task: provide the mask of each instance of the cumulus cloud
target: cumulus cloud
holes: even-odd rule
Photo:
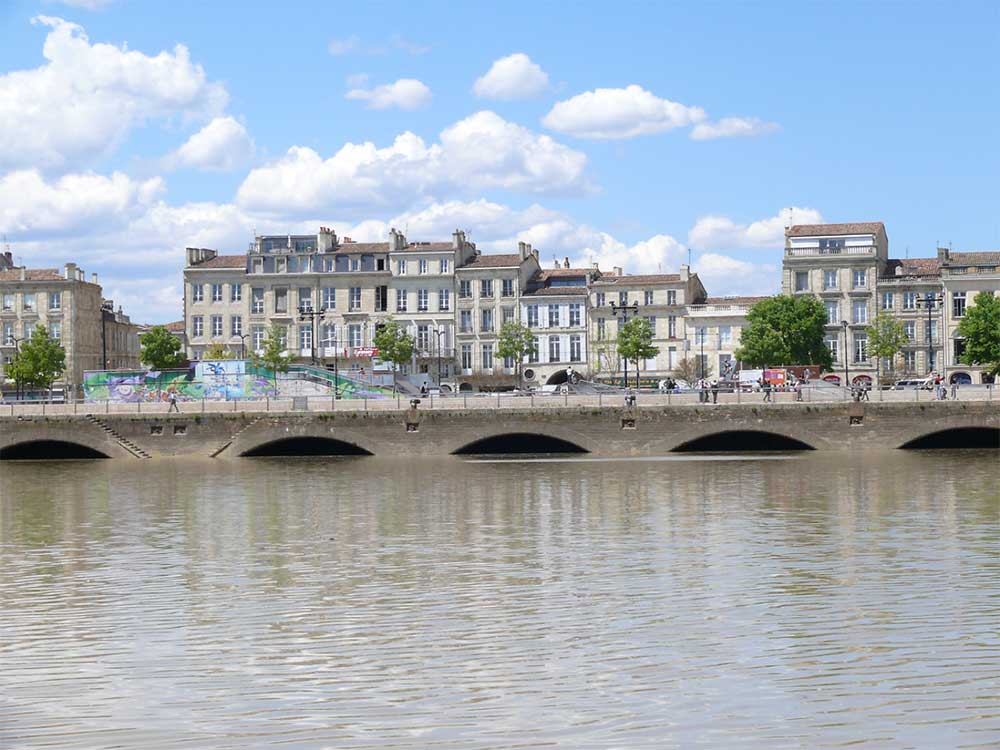
[[[752,137],[777,132],[781,127],[776,123],[762,121],[756,118],[748,117],[725,117],[716,122],[701,122],[694,127],[691,133],[691,138],[697,140],[706,140],[727,137]]]
[[[208,81],[202,67],[191,62],[187,48],[178,44],[172,52],[160,52],[155,57],[107,44],[91,44],[82,27],[58,18],[39,16],[32,21],[50,28],[42,50],[47,63],[37,68],[0,75],[0,168],[37,167],[45,169],[70,168],[109,153],[137,126],[149,120],[177,115],[201,118],[220,113],[228,100],[224,86]]]
[[[389,146],[379,149],[374,143],[347,144],[326,160],[310,148],[293,146],[281,159],[251,171],[238,190],[236,203],[246,210],[275,215],[384,214],[455,193],[494,188],[533,193],[586,191],[590,186],[584,174],[587,160],[584,154],[508,121],[489,111],[481,111],[458,122],[441,132],[439,142],[428,146],[420,137],[405,131]]]
[[[393,107],[405,110],[413,110],[427,105],[432,97],[430,89],[420,81],[415,79],[399,79],[395,83],[378,86],[371,89],[355,88],[348,91],[345,95],[345,99],[366,101],[369,109],[385,109]]]
[[[700,122],[706,118],[704,110],[698,107],[692,107],[658,97],[637,85],[633,84],[625,88],[599,88],[556,103],[542,121],[547,128],[582,138],[605,139],[624,139],[642,135],[658,133]]]
[[[217,117],[198,132],[193,135],[178,149],[167,158],[166,163],[168,167],[191,167],[208,171],[230,171],[246,165],[252,158],[255,152],[255,144],[244,126],[232,117]]]
[[[784,246],[784,227],[796,224],[811,224],[824,222],[821,213],[813,208],[790,207],[780,210],[776,216],[760,220],[747,224],[740,224],[725,216],[711,215],[699,217],[689,232],[688,241],[691,246],[701,249],[742,248],[768,248],[779,249]]]
[[[361,46],[360,38],[356,35],[352,35],[342,39],[331,39],[328,45],[328,50],[331,55],[338,56],[345,55],[359,50]]]
[[[705,253],[695,257],[692,266],[711,296],[742,295],[764,295],[777,293],[780,286],[780,266],[768,263],[755,263],[716,253]]]
[[[374,55],[383,54],[390,50],[399,50],[411,55],[421,55],[426,53],[432,48],[428,46],[413,42],[396,33],[390,36],[387,45],[379,44],[363,44],[361,39],[355,34],[339,39],[332,39],[328,44],[328,50],[331,55],[338,56],[359,53]]]
[[[538,97],[549,89],[548,75],[524,53],[516,53],[495,61],[487,73],[476,80],[473,90],[478,97],[508,100]]]

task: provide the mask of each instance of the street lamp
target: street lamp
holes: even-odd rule
[[[441,389],[442,373],[442,359],[441,336],[446,333],[446,329],[434,329],[433,332],[435,334],[437,341],[437,364],[438,386],[439,390]]]
[[[21,387],[21,380],[19,374],[15,379],[15,396],[16,400],[20,401],[22,396]],[[15,350],[15,362],[17,362],[19,351],[19,343],[25,340],[25,338],[18,338],[11,335]],[[18,373],[20,369],[18,366]]]
[[[927,324],[925,329],[927,344],[927,360],[926,364],[928,373],[932,372],[933,350],[932,325],[932,313],[938,304],[943,302],[943,295],[931,292],[927,292],[923,297],[918,297],[916,301],[918,307],[925,307],[927,311]]]
[[[697,330],[700,340],[700,360],[699,360],[701,375],[701,379],[704,380],[706,375],[705,369],[706,361],[705,363],[704,347],[706,331],[704,325]]]
[[[113,304],[106,301],[102,301],[101,306],[102,340],[102,361],[101,368],[106,369],[108,365],[106,342],[106,324],[109,312],[113,318]]]
[[[235,334],[241,339],[241,351],[240,349],[241,356],[241,360],[245,360],[245,339],[250,336],[250,334],[242,333],[240,334]]]
[[[845,388],[850,387],[849,376],[849,364],[848,341],[848,328],[849,324],[847,320],[842,320],[841,324],[843,328],[844,338],[844,345],[843,352],[845,372],[845,382],[844,384]]]
[[[630,313],[634,316],[638,314],[639,309],[639,305],[637,301],[632,303],[632,305],[624,304],[617,304],[612,301],[610,305],[612,314],[617,317],[620,313],[622,317],[622,325],[628,322],[628,317]],[[628,359],[624,358],[624,365],[623,388],[627,388],[628,378]],[[621,330],[621,326],[619,326],[619,331]]]

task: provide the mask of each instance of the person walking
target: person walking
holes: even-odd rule
[[[763,402],[771,402],[771,384],[769,380],[762,378],[762,388],[764,393],[763,398]]]
[[[717,404],[718,395],[719,389],[719,383],[718,379],[714,379],[711,381],[712,403]]]
[[[952,400],[957,400],[958,396],[958,382],[954,380],[951,384],[951,396]]]
[[[179,413],[179,409],[177,401],[177,396],[175,391],[171,391],[168,396],[169,407],[168,408],[168,413],[173,412]]]
[[[803,381],[801,379],[797,379],[794,388],[796,396],[795,401],[801,403],[802,399]]]

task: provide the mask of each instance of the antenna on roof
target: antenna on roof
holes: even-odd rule
[[[690,268],[691,262],[691,249],[689,246],[687,250],[688,254],[688,265]]]

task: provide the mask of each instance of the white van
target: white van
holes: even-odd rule
[[[893,386],[892,390],[911,390],[915,389],[920,390],[930,390],[933,386],[933,378],[926,378],[899,380]]]

